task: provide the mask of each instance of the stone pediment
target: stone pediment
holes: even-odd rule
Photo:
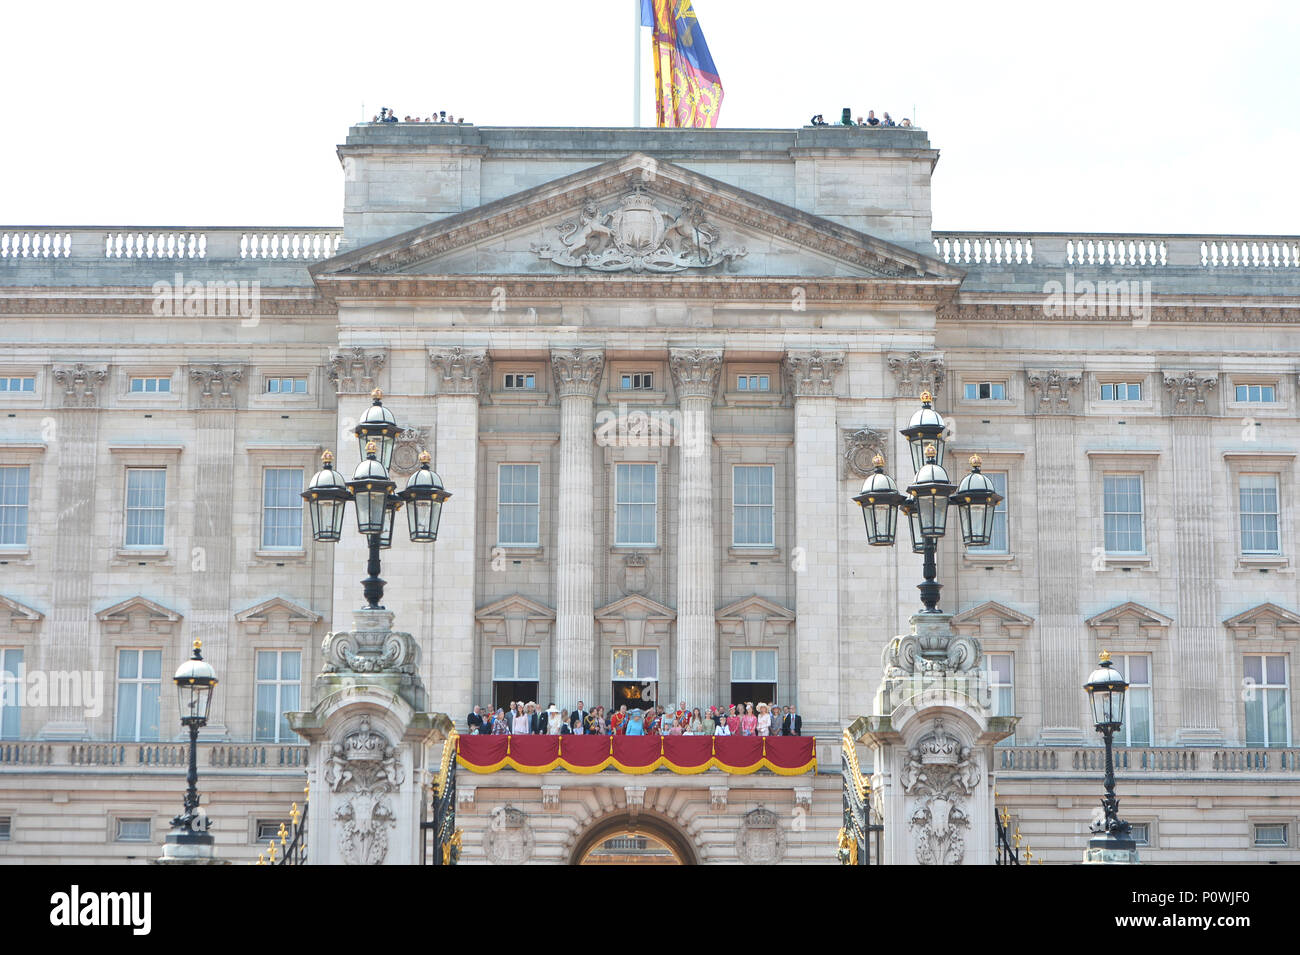
[[[513,594],[484,606],[474,613],[477,620],[516,618],[528,620],[542,620],[553,621],[556,615],[554,610],[538,602],[519,594]]]
[[[1013,637],[1022,637],[1034,623],[1033,618],[994,601],[987,601],[953,616],[949,624],[955,632],[982,637],[994,637],[1006,635]]]
[[[1086,620],[1086,625],[1096,631],[1099,638],[1113,639],[1160,638],[1172,627],[1172,619],[1138,603],[1130,601],[1107,610]]]
[[[136,631],[169,633],[175,630],[182,618],[181,614],[138,595],[99,611],[94,614],[108,632]]]
[[[756,594],[751,594],[723,607],[715,612],[715,618],[723,635],[743,637],[745,646],[760,646],[776,633],[788,632],[796,618],[794,612],[783,606]]]
[[[483,606],[475,614],[475,618],[483,633],[504,641],[513,646],[523,645],[530,640],[543,640],[552,628],[556,617],[555,610],[541,603],[516,593]]]
[[[595,611],[596,620],[661,620],[670,621],[676,619],[676,612],[665,605],[640,594],[631,594],[612,602]]]
[[[936,283],[951,293],[965,273],[928,255],[877,238],[653,157],[634,153],[325,260],[310,268],[315,281],[341,295],[351,279],[492,275],[540,278],[619,276],[645,279],[667,274],[883,280],[918,284],[917,299],[934,297]]]
[[[312,626],[321,619],[320,615],[283,598],[276,596],[235,614],[235,619],[248,633],[262,633],[278,628],[292,632],[310,632]]]
[[[17,632],[31,632],[37,623],[42,620],[44,615],[36,610],[10,598],[0,595],[0,621],[8,618],[8,629]]]
[[[1271,602],[1262,604],[1224,621],[1224,625],[1237,639],[1260,639],[1277,638],[1294,639],[1300,636],[1300,616]]]
[[[744,620],[756,617],[789,620],[795,619],[794,612],[781,605],[755,594],[751,594],[716,611],[715,619],[719,621]]]

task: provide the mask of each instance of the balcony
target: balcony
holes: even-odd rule
[[[184,770],[188,765],[188,742],[7,741],[0,743],[0,771],[56,770],[69,769],[80,771],[106,770],[143,772]],[[216,770],[281,772],[299,775],[305,770],[307,748],[306,744],[266,743],[199,742],[198,763],[200,770]]]

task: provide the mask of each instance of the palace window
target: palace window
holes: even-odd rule
[[[126,527],[125,546],[129,548],[160,548],[164,546],[164,533],[166,470],[162,468],[128,468],[126,472]]]
[[[23,671],[23,650],[19,648],[0,648],[0,739],[18,739],[21,735],[21,707],[23,702],[24,690],[22,681]]]
[[[262,539],[262,548],[267,549],[297,549],[302,547],[302,518],[303,506],[300,494],[304,485],[303,469],[299,468],[265,468],[264,473]]]
[[[35,377],[19,377],[15,376],[11,377],[0,377],[0,393],[33,393],[35,389]]]
[[[114,820],[115,826],[114,840],[120,842],[152,842],[152,821],[148,818],[118,818]]]
[[[736,650],[731,650],[731,697],[729,702],[737,704],[751,702],[755,704],[755,712],[759,702],[772,702],[776,694],[777,672],[777,651],[773,649],[752,649]]]
[[[1014,655],[1010,653],[987,653],[984,657],[987,683],[991,693],[991,708],[995,716],[1015,716],[1014,671]],[[1014,734],[1003,741],[998,745],[1014,745]]]
[[[1130,683],[1126,696],[1126,711],[1122,729],[1114,742],[1128,746],[1150,746],[1152,742],[1152,672],[1150,655],[1145,654],[1117,655],[1115,662],[1120,674]]]
[[[616,468],[616,536],[615,541],[617,545],[641,545],[652,546],[656,544],[656,466],[652,464],[618,464]]]
[[[1261,848],[1289,848],[1289,824],[1280,822],[1271,823],[1254,823],[1252,827],[1252,838],[1254,847]]]
[[[290,728],[285,713],[300,710],[301,670],[301,651],[258,651],[256,655],[256,687],[255,740],[261,742],[293,742],[299,739]]]
[[[769,465],[756,466],[736,465],[733,469],[733,547],[770,547],[774,545],[774,468]]]
[[[536,373],[506,373],[504,376],[503,386],[505,390],[536,390]]]
[[[0,547],[24,547],[27,543],[30,466],[0,466]]]
[[[620,375],[620,390],[653,390],[654,386],[653,382],[654,376],[652,372],[639,372],[635,373],[624,373]]]
[[[292,394],[307,395],[307,377],[267,377],[266,382],[266,393],[283,395]]]
[[[1101,400],[1128,401],[1141,401],[1141,382],[1121,382],[1119,383],[1101,383]]]
[[[118,682],[115,738],[126,741],[155,741],[159,739],[160,694],[161,690],[161,650],[123,649],[118,652]]]
[[[539,546],[539,492],[540,466],[536,464],[501,464],[498,471],[498,544],[509,546]]]
[[[1150,823],[1131,823],[1130,838],[1139,846],[1146,846],[1150,845]]]
[[[1284,655],[1261,654],[1244,656],[1244,688],[1246,732],[1246,745],[1253,747],[1285,747],[1289,745],[1290,733],[1289,695],[1287,661]]]
[[[129,380],[129,393],[136,394],[171,393],[171,377],[147,376],[132,376]]]
[[[1239,479],[1240,528],[1243,554],[1279,554],[1278,507],[1279,497],[1277,476],[1272,474],[1242,474]]]
[[[770,392],[770,376],[763,374],[753,374],[745,375],[737,375],[736,384],[736,390],[750,392]]]
[[[1109,554],[1145,554],[1142,478],[1141,474],[1108,474],[1103,477],[1103,509],[1105,552]]]
[[[614,711],[626,704],[629,709],[653,706],[658,699],[658,650],[654,648],[631,648],[614,648],[611,655],[611,704]]]
[[[493,689],[492,706],[506,709],[512,701],[539,701],[539,661],[540,651],[536,648],[496,648],[492,650],[493,670]]]
[[[963,396],[965,400],[1006,400],[1006,389],[1005,382],[985,381],[987,382],[972,382],[964,383],[964,392]]]
[[[1245,403],[1276,403],[1276,386],[1271,384],[1241,384],[1235,386],[1235,401]]]

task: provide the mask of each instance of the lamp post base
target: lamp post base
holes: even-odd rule
[[[156,865],[229,865],[231,860],[217,858],[215,848],[215,842],[211,834],[182,830],[174,830],[167,835],[163,848],[162,856],[154,861]]]
[[[1110,834],[1099,834],[1090,839],[1084,854],[1083,864],[1140,864],[1137,843],[1132,839]]]

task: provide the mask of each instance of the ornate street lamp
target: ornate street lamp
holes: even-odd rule
[[[946,425],[941,415],[933,409],[930,392],[922,392],[922,406],[900,433],[908,439],[916,477],[903,494],[899,492],[894,482],[883,470],[884,459],[878,454],[873,460],[874,472],[868,476],[860,494],[852,499],[862,507],[868,543],[873,546],[889,546],[895,542],[897,522],[895,508],[907,518],[913,551],[924,555],[923,569],[924,581],[919,586],[925,613],[939,613],[938,603],[941,586],[937,581],[936,549],[938,540],[945,536],[951,506],[957,509],[963,542],[967,547],[987,545],[991,536],[994,510],[1002,500],[987,477],[981,473],[979,456],[971,456],[972,471],[958,485],[954,485],[942,465]]]
[[[393,415],[382,404],[382,393],[377,389],[372,393],[373,403],[355,430],[363,458],[349,481],[332,467],[333,453],[326,450],[322,456],[322,468],[311,480],[301,496],[307,501],[312,522],[314,540],[333,543],[340,540],[347,502],[352,501],[355,507],[358,532],[367,539],[369,551],[367,574],[362,586],[368,609],[381,609],[385,582],[381,577],[380,551],[391,547],[397,511],[408,505],[410,539],[415,542],[431,542],[436,540],[442,505],[451,495],[428,466],[429,454],[422,451],[420,455],[421,467],[411,476],[405,489],[398,493],[388,470],[399,427]]]
[[[1124,864],[1137,862],[1137,846],[1131,835],[1131,825],[1118,817],[1119,801],[1115,794],[1115,781],[1113,763],[1113,735],[1122,728],[1125,695],[1129,685],[1114,667],[1108,651],[1102,651],[1098,667],[1084,686],[1089,698],[1096,730],[1102,735],[1105,747],[1105,795],[1102,800],[1103,818],[1090,827],[1094,834],[1085,853],[1084,863]]]
[[[182,814],[171,820],[172,830],[166,837],[166,842],[175,845],[212,846],[214,839],[207,831],[211,822],[199,814],[199,796],[197,788],[197,744],[199,731],[208,721],[213,690],[218,682],[215,672],[212,667],[201,655],[201,641],[194,640],[192,657],[179,667],[174,676],[182,725],[189,729],[190,739],[187,785]]]

